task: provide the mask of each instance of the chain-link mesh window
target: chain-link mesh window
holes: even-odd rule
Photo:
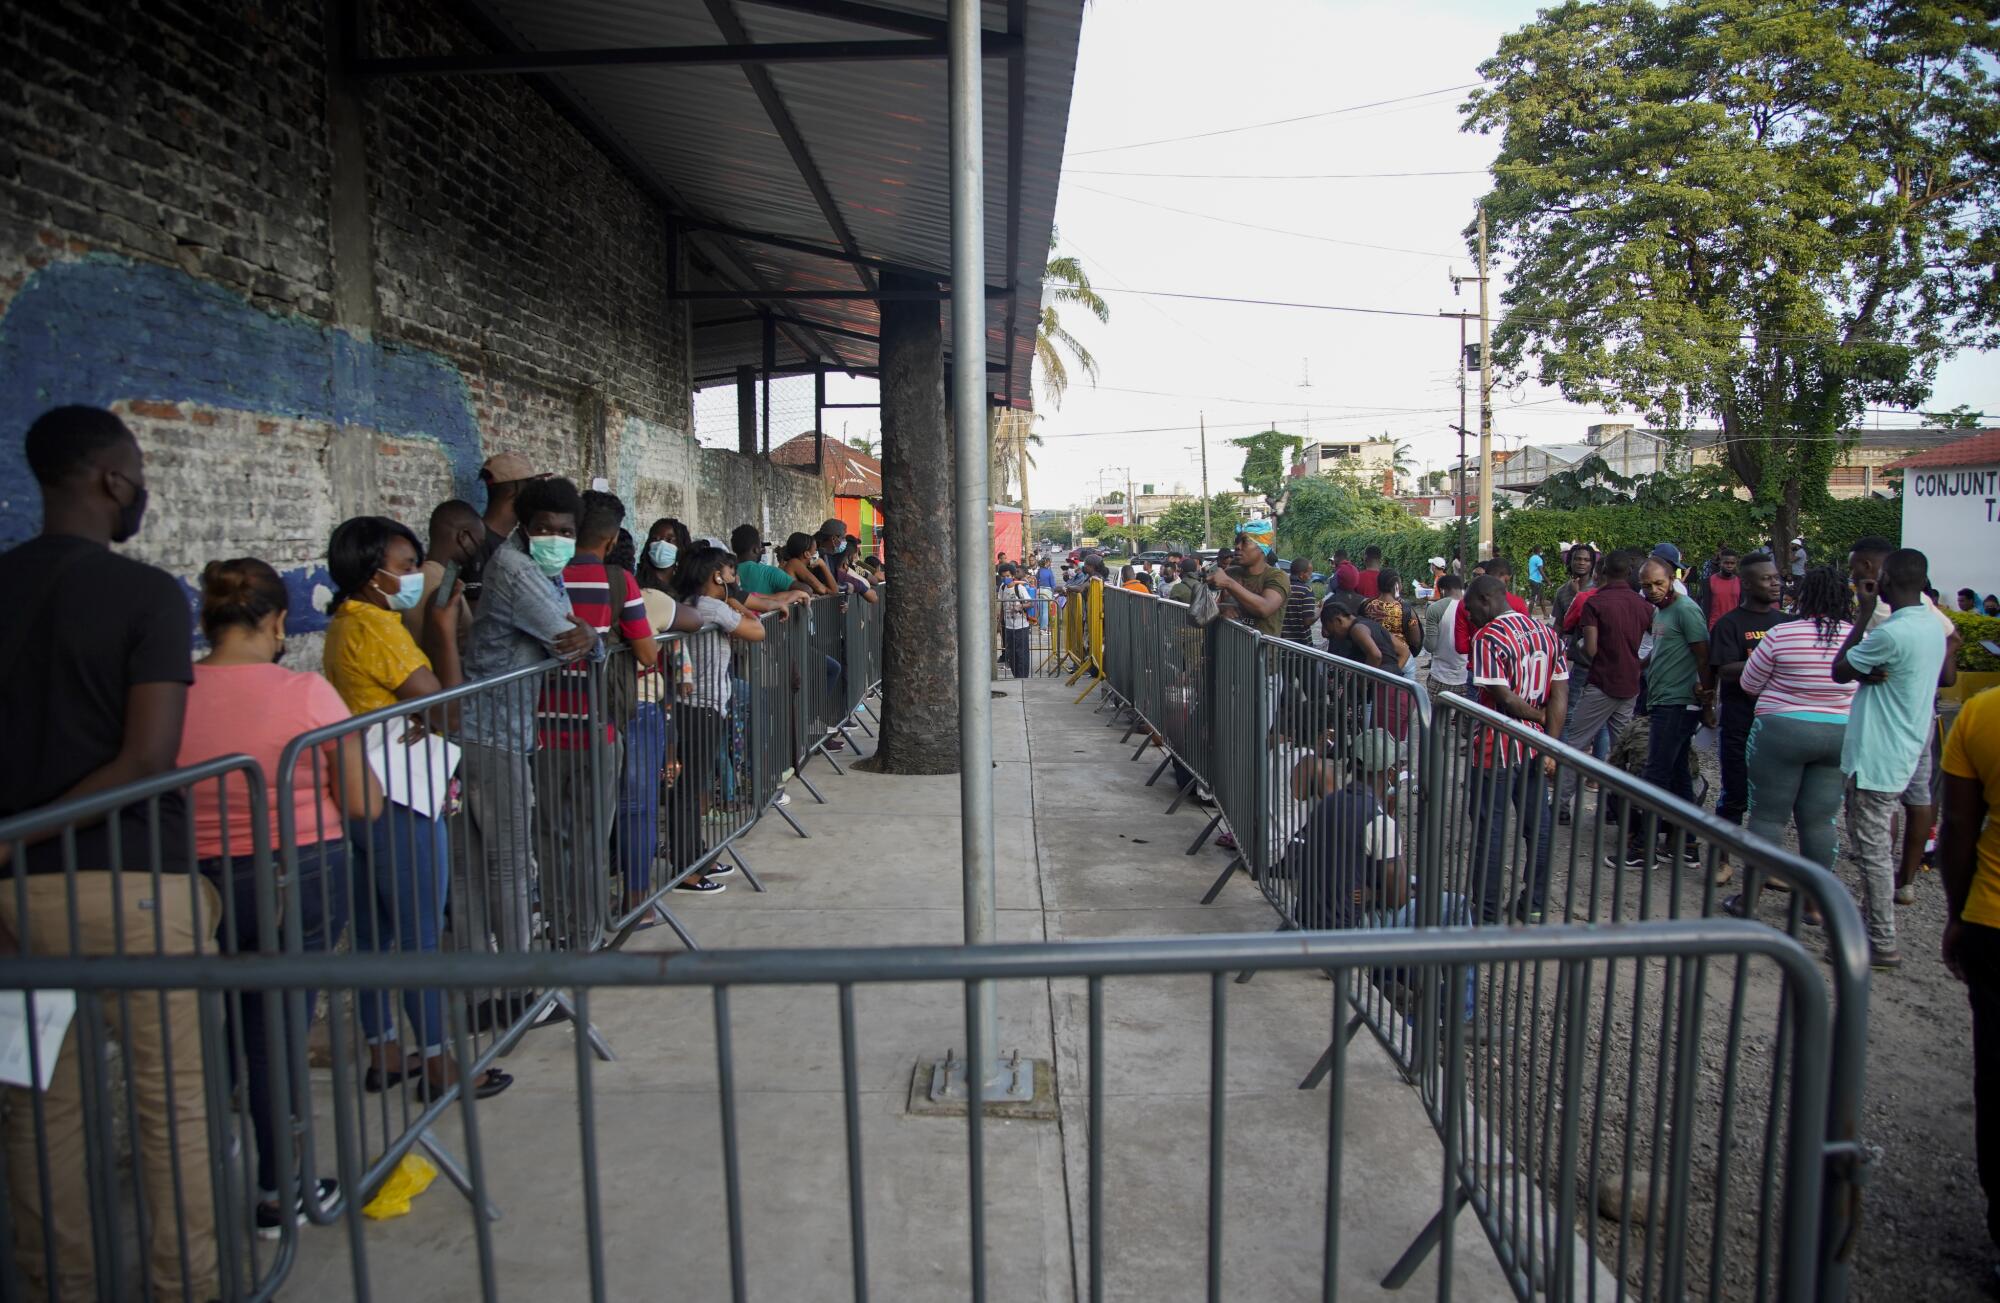
[[[815,377],[808,375],[773,376],[770,386],[770,447],[774,449],[798,435],[813,430]],[[695,435],[702,447],[738,449],[738,386],[726,382],[694,391]],[[755,446],[763,450],[764,385],[753,384],[753,400],[756,406]]]

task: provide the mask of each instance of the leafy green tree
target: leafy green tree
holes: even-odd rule
[[[1198,498],[1177,502],[1167,509],[1150,531],[1151,537],[1182,546],[1201,546],[1203,541],[1203,506]],[[1239,502],[1228,493],[1216,493],[1210,500],[1209,519],[1211,545],[1230,539],[1242,521]]]
[[[1409,574],[1421,573],[1421,559],[1438,551],[1440,534],[1413,517],[1406,509],[1354,477],[1335,474],[1308,477],[1293,482],[1283,512],[1276,520],[1279,555],[1286,557],[1303,556],[1321,568],[1337,547],[1346,547],[1357,556],[1369,543],[1382,547],[1388,560]]]
[[[846,439],[846,443],[853,448],[872,458],[878,456],[878,443],[874,438],[867,436],[851,436]]]
[[[1109,527],[1106,518],[1100,514],[1091,514],[1083,518],[1083,532],[1087,536],[1101,539],[1105,537]]]
[[[1953,430],[1975,431],[1982,428],[1983,414],[1963,403],[1948,410],[1923,413],[1923,424],[1925,428]]]
[[[1286,434],[1276,429],[1270,429],[1256,434],[1232,439],[1231,443],[1246,450],[1245,463],[1237,478],[1246,492],[1260,493],[1274,501],[1284,489],[1287,476],[1288,456],[1302,447],[1303,439],[1299,436]]]
[[[1765,0],[1567,0],[1503,40],[1466,107],[1467,129],[1500,134],[1494,187],[1483,203],[1507,278],[1494,361],[1506,372],[1533,372],[1574,401],[1638,408],[1669,429],[1711,419],[1720,426],[1726,461],[1780,541],[1795,535],[1800,511],[1825,500],[1828,473],[1865,405],[1918,406],[1929,393],[1939,363],[1958,349],[2000,345],[2000,171],[2000,107],[1995,98],[1993,5],[1972,0],[1858,0],[1842,4]]]

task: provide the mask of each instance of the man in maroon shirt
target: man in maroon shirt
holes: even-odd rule
[[[1364,551],[1363,563],[1357,575],[1355,590],[1365,599],[1372,599],[1379,595],[1379,583],[1382,553],[1378,546],[1370,545]]]
[[[1562,740],[1580,749],[1589,750],[1600,731],[1609,725],[1614,740],[1631,721],[1640,685],[1639,645],[1652,624],[1654,609],[1630,583],[1634,557],[1630,551],[1614,551],[1603,561],[1603,586],[1575,599],[1576,623],[1589,667],[1587,683],[1573,699]],[[1565,769],[1557,796],[1559,817],[1567,822],[1574,772]]]

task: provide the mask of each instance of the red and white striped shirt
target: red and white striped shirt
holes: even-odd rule
[[[1484,689],[1491,686],[1508,686],[1519,698],[1538,708],[1546,708],[1553,682],[1568,679],[1567,661],[1560,638],[1547,624],[1510,609],[1478,629],[1471,643],[1472,684],[1481,687],[1481,703],[1505,713],[1497,695]],[[1481,766],[1519,764],[1525,752],[1521,741],[1489,733],[1478,748]],[[1538,732],[1546,732],[1541,724],[1517,720],[1523,727]]]
[[[1832,667],[1852,625],[1840,621],[1830,639],[1822,639],[1816,620],[1796,619],[1768,629],[1746,663],[1739,682],[1744,692],[1756,695],[1755,714],[1808,713],[1847,717],[1857,684],[1833,682]]]

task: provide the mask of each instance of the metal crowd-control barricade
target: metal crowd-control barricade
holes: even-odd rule
[[[1084,1056],[1070,1100],[1086,1147],[1078,1292],[1095,1302],[1120,1291],[1109,1252],[1119,1246],[1118,1214],[1199,1187],[1204,1230],[1198,1236],[1207,1298],[1229,1297],[1230,1191],[1259,1192],[1268,1173],[1231,1156],[1229,973],[1239,970],[1399,971],[1446,986],[1512,969],[1546,970],[1574,1016],[1597,990],[1626,990],[1647,970],[1733,973],[1740,988],[1752,977],[1787,1010],[1794,1033],[1776,1052],[1794,1092],[1752,1121],[1780,1141],[1784,1159],[1759,1174],[1779,1195],[1768,1229],[1770,1272],[1755,1296],[1804,1302],[1825,1295],[1818,1227],[1830,1013],[1818,969],[1796,940],[1772,929],[1736,920],[1666,920],[1608,928],[1384,930],[990,946],[703,952],[674,958],[628,953],[279,954],[246,958],[0,959],[0,986],[48,990],[85,986],[114,993],[197,992],[207,1006],[253,991],[327,990],[335,1007],[379,991],[438,987],[452,996],[495,988],[569,989],[586,1019],[596,993],[618,987],[653,988],[663,1004],[677,988],[703,998],[712,1033],[686,1052],[713,1059],[714,1092],[684,1091],[674,1119],[719,1141],[721,1163],[684,1168],[620,1162],[603,1151],[617,1135],[600,1115],[593,1056],[573,1057],[573,1130],[581,1220],[535,1229],[536,1258],[573,1257],[593,1299],[632,1296],[670,1264],[675,1279],[699,1296],[747,1297],[751,1246],[762,1234],[817,1234],[773,1210],[772,1193],[813,1163],[844,1173],[848,1218],[812,1249],[860,1301],[876,1290],[868,1193],[885,1160],[869,1147],[862,1119],[860,1056],[882,1027],[856,999],[860,989],[947,982],[961,987],[968,1054],[980,1054],[974,983],[1075,981],[1087,1010]],[[746,1034],[735,1005],[766,985],[790,987],[787,1000],[824,999],[829,1052],[840,1062],[841,1123],[801,1131],[782,1162],[747,1160],[739,1113],[741,1059],[772,1052]],[[1209,978],[1205,1124],[1181,1141],[1150,1126],[1121,1128],[1106,1076],[1122,1068],[1119,1014],[1135,986],[1189,974]],[[403,1296],[412,1262],[464,1261],[488,1298],[510,1283],[489,1222],[478,1217],[412,1226],[364,1221],[348,1205],[345,1254],[318,1251],[319,1286],[359,1300]],[[1257,1262],[1257,1280],[1333,1298],[1340,1278],[1348,1199],[1372,1208],[1375,1191],[1347,1178],[1344,1163],[1352,1083],[1344,1054],[1332,1063],[1325,1129],[1299,1155],[1325,1174],[1316,1203],[1320,1230],[1283,1263]],[[1575,1166],[1556,1173],[1530,1243],[1548,1254],[1538,1288],[1559,1299],[1625,1294],[1591,1240]],[[937,1234],[962,1236],[963,1257],[924,1267],[939,1296],[986,1297],[989,1274],[989,1121],[976,1079],[966,1121],[965,1212],[940,1223]],[[1581,1152],[1583,1104],[1622,1046],[1559,1034],[1547,1043],[1560,1068],[1542,1105],[1566,1152]],[[514,1126],[548,1127],[461,1093],[455,1104],[476,1196]],[[607,1235],[607,1221],[659,1205],[670,1190],[720,1214],[722,1234]],[[1438,1158],[1448,1197],[1491,1144],[1469,1107],[1445,1109]],[[1480,1064],[1459,1023],[1450,1024],[1440,1062],[1441,1098],[1472,1100]],[[1689,1240],[1695,1219],[1684,1204],[1654,1200],[1647,1234],[1662,1250]],[[1455,1220],[1438,1224],[1438,1297],[1454,1296]],[[461,1020],[449,1040],[452,1058],[469,1073],[478,1057]],[[1484,1219],[1496,1199],[1521,1200],[1494,1188],[1473,1201]],[[1140,1176],[1113,1181],[1106,1174],[1138,1155]],[[1715,1160],[1732,1171],[1751,1160],[1726,1147]],[[1510,1268],[1515,1293],[1529,1299],[1536,1284]],[[1676,1153],[1697,1142],[1680,1133]]]
[[[803,621],[805,643],[801,673],[805,710],[805,749],[801,754],[800,769],[813,754],[821,755],[836,772],[842,772],[840,764],[828,751],[828,740],[839,735],[840,727],[847,715],[846,682],[850,667],[845,663],[847,622],[846,606],[863,598],[845,592],[818,596],[803,604],[791,618]]]
[[[1858,1216],[1859,1120],[1867,995],[1865,938],[1851,898],[1828,874],[1644,783],[1459,696],[1431,699],[1411,679],[1223,623],[1207,634],[1194,719],[1212,721],[1206,743],[1176,749],[1213,785],[1220,809],[1195,846],[1224,820],[1238,849],[1204,901],[1212,901],[1235,870],[1248,871],[1287,929],[1383,930],[1443,926],[1521,927],[1720,917],[1729,890],[1795,939],[1823,919],[1834,1016],[1818,1047],[1826,1085],[1808,1088],[1785,1067],[1800,1031],[1793,1007],[1736,974],[1670,960],[1634,971],[1627,983],[1588,985],[1547,966],[1498,965],[1465,986],[1435,970],[1349,968],[1341,999],[1353,1012],[1302,1084],[1314,1088],[1366,1026],[1420,1091],[1440,1135],[1453,1128],[1466,1147],[1438,1220],[1388,1280],[1400,1284],[1433,1246],[1448,1213],[1470,1204],[1519,1292],[1556,1291],[1578,1263],[1556,1228],[1569,1219],[1583,1232],[1590,1265],[1640,1294],[1767,1297],[1779,1277],[1773,1251],[1791,1187],[1776,1176],[1800,1160],[1822,1165],[1827,1183],[1819,1240],[1822,1297],[1841,1297]],[[1168,664],[1177,644],[1131,621],[1112,621],[1107,662]],[[1801,1089],[1823,1089],[1824,1129],[1801,1160],[1779,1134],[1778,1115],[1804,1106]],[[1581,1087],[1574,1058],[1616,1044]],[[1693,1214],[1667,1233],[1658,1212],[1666,1204]]]
[[[26,1065],[27,1077],[47,1088],[0,1087],[6,1131],[0,1297],[267,1299],[276,1292],[297,1251],[297,1226],[285,1216],[260,1237],[255,1206],[265,1182],[289,1189],[289,1129],[283,1122],[285,1035],[279,1003],[254,984],[219,991],[146,990],[73,978],[19,994]],[[65,961],[279,951],[272,868],[270,792],[259,764],[237,754],[0,821],[0,851],[8,876],[0,885],[0,919],[10,966],[28,975]],[[14,999],[28,981],[0,982],[0,999]]]
[[[1524,1184],[1554,1184],[1561,1172],[1645,1174],[1643,1184],[1623,1180],[1614,1199],[1580,1190],[1586,1231],[1620,1279],[1672,1298],[1683,1290],[1713,1297],[1764,1296],[1778,1275],[1770,1253],[1778,1220],[1792,1214],[1770,1173],[1804,1160],[1824,1167],[1827,1193],[1820,1209],[1821,1298],[1845,1297],[1847,1261],[1858,1229],[1863,1150],[1859,1132],[1868,1000],[1868,942],[1852,896],[1830,873],[1680,799],[1468,699],[1449,695],[1436,699],[1428,743],[1425,824],[1431,847],[1418,874],[1426,922],[1454,910],[1540,930],[1660,919],[1719,918],[1731,891],[1741,889],[1753,914],[1797,940],[1821,936],[1832,1012],[1826,1038],[1811,1051],[1826,1069],[1818,1084],[1792,1074],[1787,1049],[1804,1035],[1792,1004],[1712,967],[1667,961],[1636,973],[1628,988],[1576,986],[1535,965],[1503,966],[1480,990],[1476,1031],[1487,1040],[1523,1028],[1536,1056],[1469,1074],[1463,1098],[1437,1087],[1445,1056],[1432,1058],[1424,1090],[1435,1120],[1457,1108],[1472,1139],[1460,1196],[1473,1203],[1496,1245],[1515,1243],[1521,1271],[1547,1267],[1547,1254],[1535,1254],[1536,1208],[1519,1194]],[[1622,1063],[1601,1069],[1588,1093],[1552,1127],[1546,1108],[1564,1056],[1584,1052],[1564,1039],[1623,1043]],[[1823,1091],[1824,1128],[1800,1156],[1769,1121],[1779,1109],[1805,1107],[1805,1091]],[[1661,1236],[1648,1218],[1666,1202],[1690,1212],[1679,1236]],[[1721,1153],[1756,1157],[1723,1170]]]

